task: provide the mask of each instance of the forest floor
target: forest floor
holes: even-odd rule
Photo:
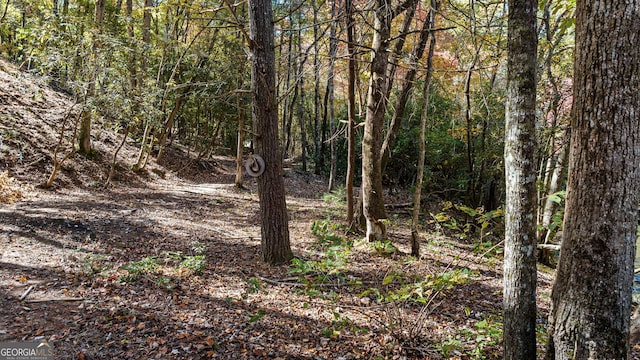
[[[108,122],[98,121],[94,128],[94,154],[91,159],[72,153],[49,190],[38,186],[51,174],[53,153],[60,136],[60,124],[73,103],[65,96],[50,89],[43,80],[21,72],[9,64],[0,61],[0,174],[0,204],[0,341],[46,340],[54,346],[57,359],[412,359],[501,359],[502,249],[497,237],[478,239],[451,225],[457,215],[436,202],[422,219],[423,255],[419,260],[409,256],[409,218],[406,207],[390,207],[389,236],[392,243],[369,244],[362,241],[362,235],[345,233],[344,206],[340,192],[327,193],[325,180],[288,164],[285,173],[291,244],[296,258],[291,265],[272,267],[261,262],[259,205],[255,182],[245,177],[245,189],[234,188],[235,161],[222,155],[196,161],[195,154],[176,144],[168,148],[161,163],[151,162],[139,173],[130,170],[137,157],[136,141],[129,139],[119,154],[116,175],[111,186],[104,187],[112,156],[123,135],[110,130]],[[540,270],[538,289],[540,347],[542,351],[552,274]],[[406,203],[409,197],[402,193],[386,197],[390,204]],[[64,141],[58,159],[71,147]]]

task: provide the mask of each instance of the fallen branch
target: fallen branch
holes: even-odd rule
[[[392,209],[401,208],[413,207],[413,202],[409,202],[407,203],[389,204],[385,204],[384,206]]]
[[[42,299],[26,300],[25,302],[29,303],[33,303],[52,302],[64,302],[81,301],[85,300],[84,298],[80,298],[76,297],[77,298],[58,298],[46,299]]]
[[[33,289],[34,287],[34,285],[31,285],[22,295],[19,299],[21,301],[23,301]]]
[[[545,249],[550,250],[559,251],[561,246],[558,244],[537,244],[537,248],[540,249]]]
[[[304,286],[304,284],[297,282],[279,281],[266,278],[255,274],[256,278],[266,283],[276,286],[282,286],[282,285],[295,287]]]

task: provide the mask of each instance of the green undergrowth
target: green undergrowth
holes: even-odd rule
[[[313,248],[318,255],[316,260],[296,258],[291,261],[291,266],[289,273],[297,275],[299,281],[307,285],[312,294],[317,292],[312,290],[319,284],[324,284],[331,283],[340,284],[353,280],[346,276],[349,260],[353,246],[353,240],[347,238],[338,234],[342,229],[340,225],[333,223],[329,218],[325,220],[316,221],[312,224],[311,231],[317,240],[313,243]]]
[[[206,256],[204,255],[206,248],[203,243],[194,243],[191,250],[190,254],[185,254],[181,251],[164,251],[158,256],[147,256],[139,260],[129,262],[120,267],[119,271],[118,280],[124,284],[131,284],[144,279],[151,281],[159,287],[169,291],[174,288],[176,281],[181,281],[191,276],[200,275],[206,266]]]
[[[449,201],[445,201],[440,204],[441,208],[440,212],[431,215],[432,219],[429,223],[435,225],[438,230],[448,236],[457,239],[462,242],[471,243],[474,253],[482,256],[488,259],[497,258],[501,258],[503,249],[502,242],[504,235],[504,209],[501,207],[491,211],[486,211],[483,207],[473,208],[460,204],[454,204]]]
[[[451,264],[436,272],[425,274],[417,274],[411,271],[411,266],[420,260],[407,256],[398,256],[398,249],[389,241],[365,244],[347,237],[345,227],[329,218],[313,222],[311,231],[315,238],[307,258],[296,258],[292,260],[289,273],[295,275],[299,286],[296,291],[312,298],[327,300],[336,305],[330,324],[320,330],[320,337],[337,338],[343,335],[355,335],[367,333],[373,329],[389,336],[392,346],[399,346],[407,356],[425,356],[430,352],[438,352],[445,357],[458,353],[476,359],[483,359],[485,349],[494,349],[501,337],[501,324],[498,317],[487,317],[475,322],[472,328],[435,340],[429,336],[428,319],[439,311],[449,292],[473,282],[479,276],[476,271]],[[362,277],[358,271],[353,271],[354,252],[371,249],[370,255],[380,257],[381,264],[393,264],[384,277],[378,280]],[[361,322],[353,321],[351,312],[338,306],[343,301],[354,301],[378,309],[364,315],[371,316],[370,325],[364,327]],[[493,215],[476,214],[489,224]],[[480,229],[484,226],[479,222]]]

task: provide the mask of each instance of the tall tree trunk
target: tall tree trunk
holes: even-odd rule
[[[236,106],[238,114],[238,129],[237,138],[236,161],[236,166],[235,187],[239,188],[243,188],[243,179],[242,174],[243,160],[244,138],[244,114],[242,100],[242,94],[238,92],[236,100]],[[243,66],[238,81],[239,83],[238,90],[241,90],[243,86],[243,75],[244,71]]]
[[[425,136],[426,138],[426,126],[429,101],[429,95],[433,69],[433,59],[436,42],[435,33],[431,32],[427,62],[426,75],[423,92],[423,102],[421,110],[420,136],[419,143],[419,157],[417,167],[416,183],[414,188],[412,217],[411,228],[411,255],[420,258],[420,238],[418,230],[419,215],[421,211],[421,199],[426,151]],[[435,23],[435,15],[438,8],[438,4],[437,0],[431,0],[431,9],[429,13],[429,21],[425,22],[430,29]]]
[[[629,349],[629,323],[631,308],[631,289],[635,248],[637,238],[638,198],[640,190],[640,48],[637,43],[637,36],[640,32],[640,2],[636,0],[615,0],[601,2],[577,1],[576,14],[574,73],[574,93],[568,183],[561,254],[552,294],[547,359],[627,359]]]
[[[125,144],[127,138],[129,134],[129,126],[126,126],[124,130],[123,138],[119,145],[114,152],[107,180],[106,179],[105,186],[108,186],[107,187],[111,185],[114,174],[115,176],[115,171],[117,164],[117,158],[120,151]]]
[[[96,33],[93,34],[92,47],[92,72],[89,76],[89,79],[86,90],[85,101],[95,96],[95,88],[96,74],[98,71],[98,53],[100,46],[100,41],[99,37],[101,32],[100,30],[104,19],[106,0],[97,0],[95,4],[94,18],[95,22]],[[80,128],[78,137],[79,153],[88,154],[91,152],[91,139],[92,113],[91,109],[85,106],[82,113]]]
[[[385,115],[387,107],[387,68],[389,56],[389,44],[391,32],[391,23],[395,16],[413,5],[414,1],[406,1],[397,8],[393,10],[390,0],[376,0],[374,15],[374,33],[372,43],[372,58],[370,68],[371,75],[367,97],[366,115],[362,145],[362,188],[363,210],[366,220],[367,233],[366,237],[368,241],[383,241],[387,235],[383,220],[387,218],[384,207],[384,200],[382,184],[381,156],[382,136]]]
[[[131,93],[135,95],[135,91],[137,87],[137,73],[136,51],[134,29],[134,25],[132,17],[133,5],[133,0],[126,0],[125,7],[125,12],[127,24],[127,37],[129,44],[129,77],[130,89]]]
[[[143,41],[145,45],[149,46],[151,41],[151,11],[153,6],[154,0],[145,0],[145,3],[143,13],[143,27],[142,31]],[[146,61],[143,57],[143,61],[147,62]],[[143,69],[145,68],[143,63]]]
[[[284,145],[283,150],[283,157],[287,157],[288,148],[287,125],[291,120],[291,109],[295,100],[295,94],[292,99],[290,90],[291,84],[291,77],[297,68],[294,63],[294,54],[293,50],[294,38],[294,32],[292,28],[289,32],[288,30],[289,35],[287,53],[287,66],[283,92],[285,97],[282,115],[282,132],[281,139]],[[293,16],[294,6],[294,2],[291,0],[288,18],[289,18],[289,23],[293,25],[294,21]],[[282,32],[282,38],[284,39],[285,32]],[[295,90],[297,90],[296,86]]]
[[[517,360],[536,359],[536,280],[537,276],[536,263],[536,190],[535,149],[537,40],[536,21],[537,0],[509,0],[508,25],[507,94],[504,152],[506,190],[504,272],[504,316],[504,358]]]
[[[339,15],[339,9],[336,3],[332,2],[331,15],[333,19],[330,25],[329,56],[329,65],[326,89],[325,113],[328,113],[330,128],[330,169],[328,191],[332,191],[334,189],[337,169],[336,148],[336,131],[334,103],[334,84],[335,78],[334,74],[336,57],[338,46],[337,28]]]
[[[347,169],[345,185],[346,189],[347,215],[347,222],[351,228],[354,224],[354,194],[355,156],[355,98],[356,64],[355,53],[354,30],[353,7],[352,0],[345,0],[345,14],[348,60],[348,65],[347,116]]]
[[[145,157],[145,155],[149,153],[152,142],[148,142],[149,137],[151,129],[151,125],[149,121],[147,121],[144,129],[143,136],[141,143],[140,151],[139,152],[137,161],[133,168],[134,171],[138,171],[142,169]]]
[[[465,135],[466,147],[467,169],[467,203],[471,204],[475,204],[474,158],[473,154],[472,133],[471,100],[470,92],[471,82],[476,61],[477,61],[478,53],[476,57],[471,65],[468,67],[465,79],[464,91],[465,101]]]
[[[322,133],[325,127],[320,125],[320,87],[319,89],[320,81],[319,40],[318,5],[318,0],[312,0],[313,12],[314,53],[313,57],[314,65],[314,134],[315,156],[315,166],[314,173],[319,176],[324,166],[325,160],[324,147],[322,143]],[[324,118],[326,118],[327,109],[325,103]],[[335,3],[332,3],[332,12],[335,7]],[[333,61],[332,57],[329,61]]]
[[[384,118],[387,106],[386,89],[386,75],[389,54],[388,49],[392,17],[391,0],[376,0],[373,41],[372,48],[371,74],[367,99],[366,117],[362,142],[362,188],[363,210],[366,220],[366,237],[368,241],[383,241],[387,235],[383,220],[387,218],[384,207],[380,155]]]
[[[276,96],[275,73],[274,29],[272,4],[271,0],[249,0],[249,24],[250,32],[249,47],[252,70],[251,74],[252,88],[252,113],[255,137],[255,146],[256,154],[262,156],[265,162],[265,172],[257,178],[259,196],[260,200],[262,257],[265,262],[273,264],[287,263],[293,256],[290,246],[288,223],[288,217],[285,196],[282,162],[278,140],[278,109]]]
[[[301,136],[301,153],[302,171],[305,172],[307,171],[307,156],[306,152],[307,146],[306,130],[305,119],[304,96],[304,84],[303,69],[300,69],[300,77],[299,81],[300,93],[300,99],[297,106],[298,110],[298,121],[300,126]],[[302,67],[304,63],[300,63],[300,67]]]
[[[140,59],[140,65],[141,71],[138,72],[137,77],[137,83],[141,88],[145,88],[145,79],[142,75],[147,71],[148,63],[147,57],[149,56],[151,36],[151,9],[153,5],[153,0],[145,0],[143,12],[142,37],[145,46],[142,49]],[[138,171],[143,168],[146,163],[146,159],[152,147],[153,141],[148,142],[146,141],[152,138],[149,135],[152,129],[151,122],[149,118],[145,116],[142,118],[141,127],[144,127],[143,136],[137,161],[134,167],[134,171]]]

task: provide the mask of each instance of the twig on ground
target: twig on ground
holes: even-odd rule
[[[33,303],[52,302],[65,302],[82,301],[86,299],[82,298],[74,297],[76,298],[62,298],[42,299],[26,300],[25,302],[29,303]]]
[[[34,285],[31,285],[22,295],[19,299],[21,301],[23,301],[33,289],[34,287]]]

